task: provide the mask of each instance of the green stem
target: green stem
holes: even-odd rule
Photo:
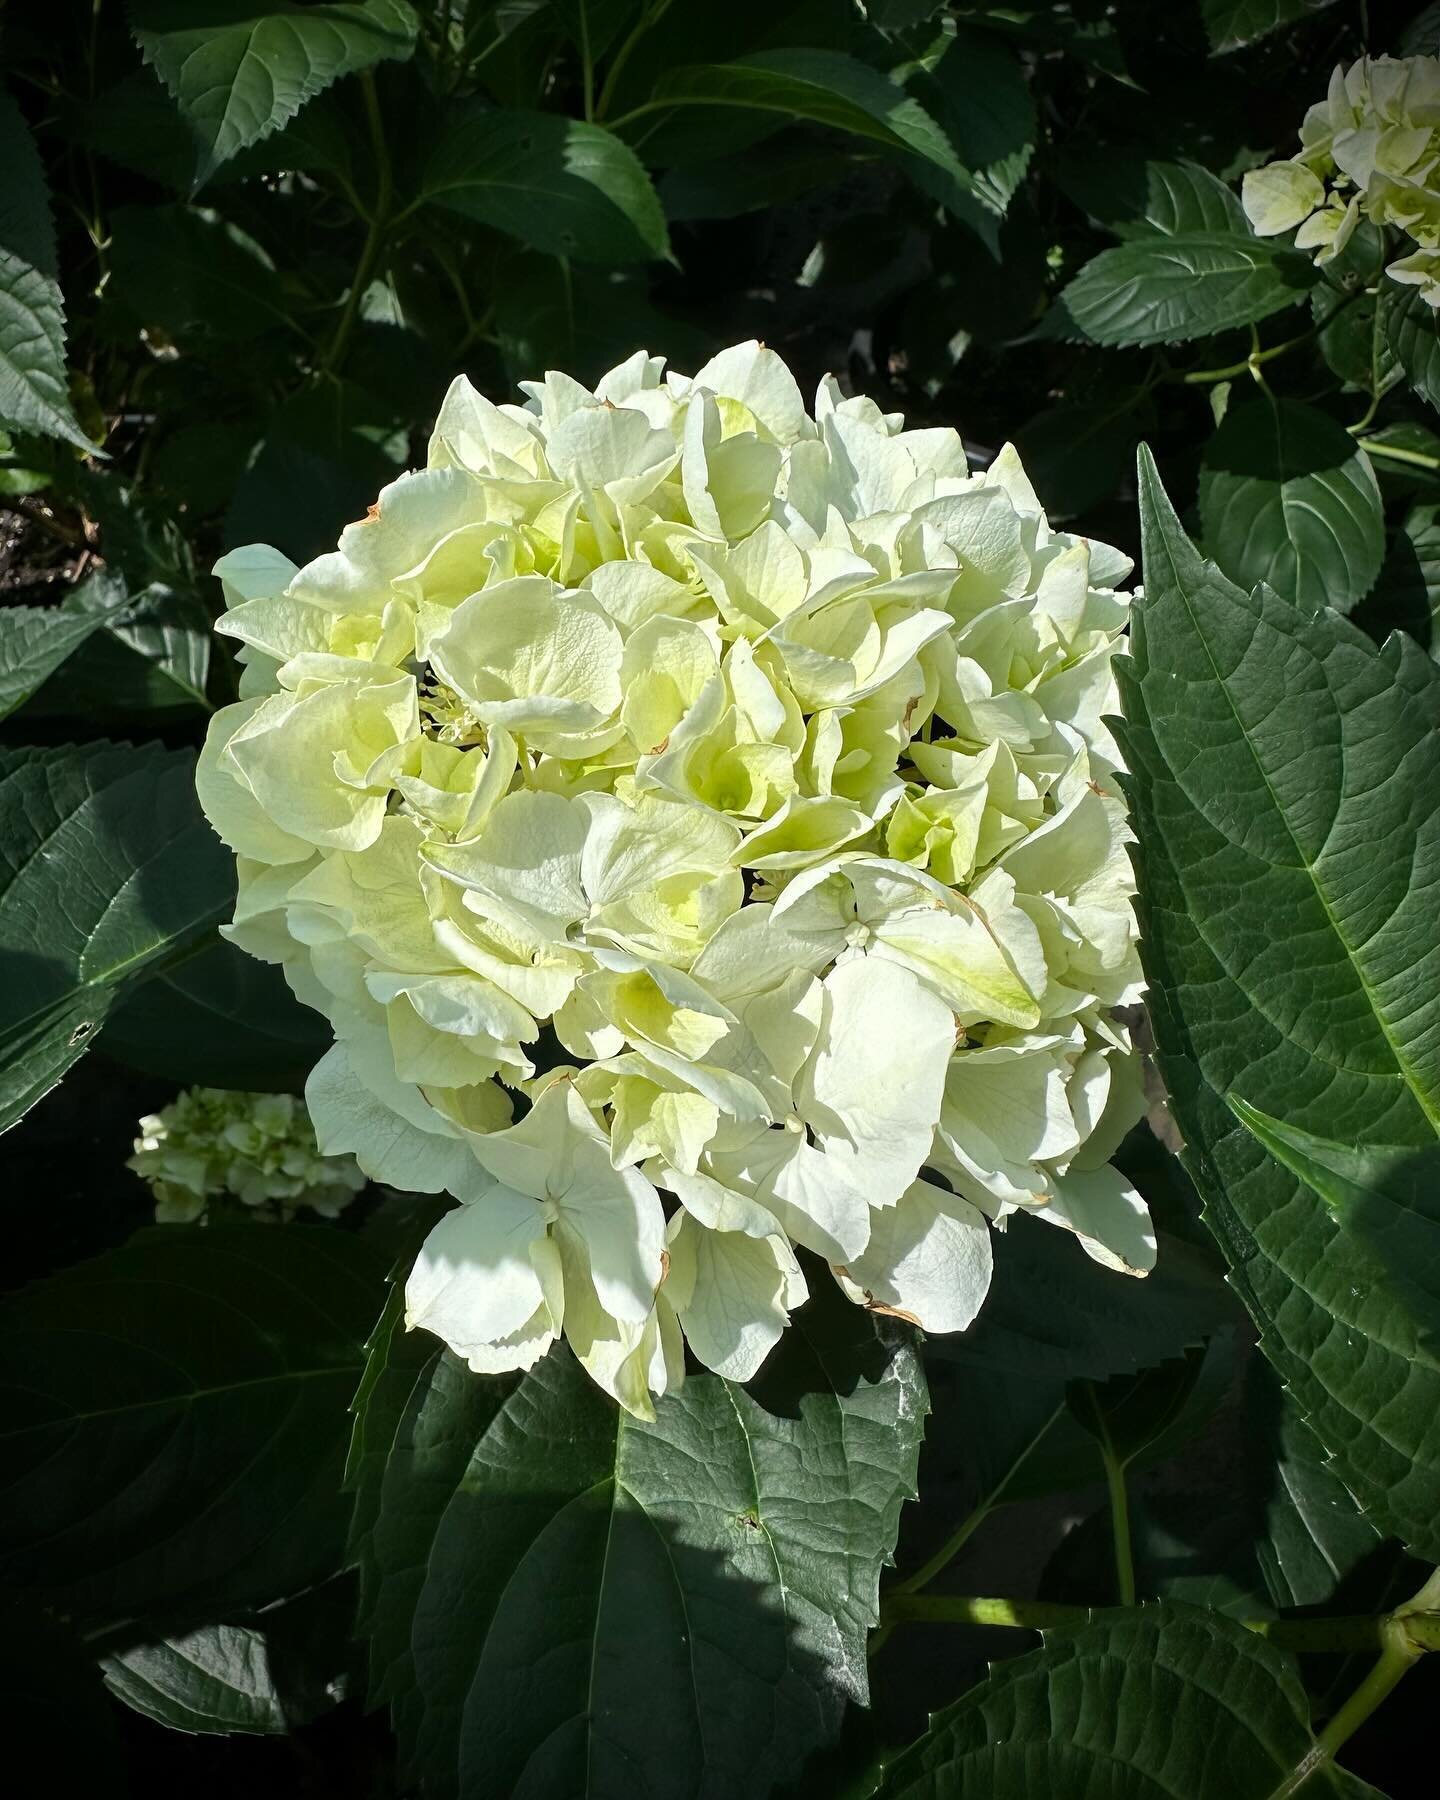
[[[377,163],[377,192],[364,243],[342,314],[322,366],[328,373],[337,370],[347,348],[362,297],[378,262],[391,221],[390,215],[393,198],[393,178],[373,74],[367,70],[360,76],[370,135]]]
[[[610,64],[593,115],[597,121],[605,117],[620,76],[638,42],[660,19],[668,9],[672,0],[656,0],[656,4],[644,13],[622,42]]]
[[[580,45],[583,74],[583,95],[584,115],[586,122],[593,122],[595,115],[595,88],[594,63],[591,51],[588,24],[588,6],[585,0],[581,0],[579,11]]]
[[[1402,1624],[1393,1617],[1385,1621],[1388,1638],[1378,1659],[1357,1688],[1330,1719],[1307,1754],[1268,1796],[1268,1800],[1290,1800],[1318,1771],[1332,1763],[1336,1753],[1395,1688],[1422,1651],[1412,1643]]]
[[[1321,329],[1328,327],[1343,309],[1361,296],[1364,290],[1358,287],[1344,296],[1323,319],[1312,324],[1307,330],[1267,349],[1254,347],[1247,358],[1219,368],[1187,372],[1175,378],[1186,384],[1209,384],[1248,373],[1258,377],[1258,369],[1263,365],[1312,341]]]
[[[1368,454],[1432,470],[1440,470],[1440,457],[1388,443],[1384,439],[1360,438],[1357,445]]]
[[[1098,1401],[1093,1384],[1081,1383],[1093,1415],[1095,1432],[1105,1473],[1109,1500],[1119,1603],[1123,1606],[1133,1606],[1137,1597],[1124,1459],[1118,1454],[1111,1438],[1104,1412]]]

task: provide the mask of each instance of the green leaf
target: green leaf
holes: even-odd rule
[[[353,1613],[353,1581],[340,1577],[278,1607],[253,1616],[253,1622],[212,1624],[153,1642],[127,1645],[104,1657],[101,1665],[109,1692],[130,1709],[169,1728],[195,1734],[282,1735],[322,1714],[343,1698]]]
[[[1283,26],[1293,24],[1334,4],[1334,0],[1199,0],[1212,54],[1218,55],[1242,48],[1277,31]]]
[[[601,57],[628,24],[636,23],[642,10],[641,0],[552,0],[553,11],[559,16],[572,42],[594,61]]]
[[[913,1483],[927,1399],[918,1359],[906,1336],[853,1307],[817,1275],[815,1291],[756,1381],[745,1388],[701,1372],[660,1403],[651,1426],[620,1412],[562,1347],[518,1381],[473,1376],[448,1353],[434,1357],[411,1390],[383,1474],[368,1587],[373,1696],[393,1701],[404,1762],[430,1793],[475,1799],[647,1792],[679,1800],[703,1794],[761,1794],[798,1772],[808,1752],[835,1736],[847,1702],[866,1702],[865,1637],[877,1616],[877,1581]]]
[[[1029,167],[1039,130],[1035,107],[1020,61],[1004,43],[986,33],[960,27],[919,87],[961,164],[970,172],[975,198],[997,215],[1003,215]]]
[[[1085,265],[1063,291],[1045,319],[1044,335],[1103,345],[1150,345],[1188,341],[1259,320],[1302,300],[1317,278],[1313,264],[1282,246],[1228,231],[1141,234],[1102,252]]]
[[[285,1597],[331,1576],[341,1565],[347,1510],[341,1490],[349,1401],[361,1373],[364,1338],[383,1297],[383,1265],[362,1238],[329,1227],[151,1227],[125,1246],[29,1288],[0,1307],[0,1376],[7,1483],[0,1501],[0,1568],[9,1582],[99,1629],[145,1622],[172,1629]]]
[[[1191,162],[1140,161],[1131,153],[1103,150],[1067,161],[1059,175],[1059,185],[1090,217],[1122,239],[1207,233],[1250,235],[1238,194],[1209,171]]]
[[[102,623],[102,614],[71,614],[62,609],[9,606],[0,611],[0,719],[8,716],[26,701]]]
[[[1289,1127],[1341,1142],[1433,1151],[1440,1112],[1440,949],[1433,927],[1433,894],[1440,875],[1440,670],[1400,633],[1380,648],[1329,609],[1308,615],[1263,586],[1247,596],[1197,553],[1181,529],[1145,454],[1140,476],[1146,595],[1136,608],[1130,665],[1121,669],[1146,967],[1160,1061],[1194,1176],[1236,1287],[1261,1328],[1261,1341],[1345,1483],[1381,1527],[1432,1558],[1440,1554],[1440,1339],[1372,1291],[1379,1255],[1233,1117],[1225,1099],[1233,1091]]]
[[[939,179],[938,196],[964,208],[976,201],[975,182],[939,124],[918,102],[876,70],[842,52],[818,49],[784,49],[757,53],[730,62],[689,65],[669,71],[657,83],[650,107],[686,104],[733,107],[783,115],[788,120],[804,119],[859,136],[916,162]]]
[[[0,420],[12,427],[61,438],[88,452],[93,449],[74,417],[67,389],[65,355],[65,311],[58,281],[53,227],[44,172],[30,130],[14,101],[0,88],[0,166],[6,171],[0,194]]]
[[[281,281],[267,253],[245,232],[210,209],[166,205],[118,208],[111,217],[111,282],[106,294],[143,325],[183,345],[241,342],[289,324]]]
[[[663,210],[645,168],[627,144],[602,126],[537,112],[472,110],[448,121],[426,162],[420,184],[420,198],[438,203],[552,255],[613,264],[666,258],[670,252]]]
[[[194,755],[149,745],[137,749],[100,742],[57,750],[0,750],[0,950],[8,975],[0,990],[0,1129],[7,1128],[49,1091],[91,1043],[123,986],[202,941],[229,912],[235,891],[232,860],[209,829],[194,798]]]
[[[132,1067],[180,1083],[260,1091],[298,1091],[310,1069],[334,1040],[328,1022],[295,999],[278,967],[260,962],[218,937],[209,948],[162,972],[122,999],[105,1024],[104,1053]]]
[[[1440,327],[1435,310],[1425,303],[1418,287],[1403,287],[1382,278],[1379,304],[1386,344],[1412,387],[1430,406],[1440,410]]]
[[[352,3],[297,5],[287,0],[130,0],[134,36],[149,63],[177,103],[198,144],[197,187],[238,152],[281,128],[305,103],[341,77],[413,54],[419,22],[406,0],[356,0]]]
[[[1080,1631],[1047,1633],[1043,1648],[996,1666],[987,1680],[934,1718],[925,1737],[889,1761],[877,1791],[882,1800],[1017,1800],[1046,1793],[1096,1800],[1139,1800],[1139,1795],[1214,1796],[1216,1800],[1265,1800],[1314,1747],[1305,1688],[1290,1658],[1231,1619],[1178,1602],[1099,1614]],[[1356,1796],[1373,1791],[1345,1776],[1339,1791]],[[1335,1792],[1327,1771],[1309,1786]]]
[[[1207,549],[1230,579],[1247,588],[1263,581],[1306,611],[1326,605],[1347,613],[1371,590],[1385,557],[1385,528],[1379,487],[1369,459],[1342,425],[1310,405],[1266,396],[1230,409],[1203,453],[1198,505]]]

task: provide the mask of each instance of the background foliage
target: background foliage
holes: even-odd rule
[[[1299,0],[1090,0],[1031,8],[910,0],[102,0],[60,7],[10,0],[0,36],[0,1127],[17,1200],[0,1334],[5,1682],[14,1742],[42,1747],[57,1781],[228,1792],[504,1794],[1269,1795],[1342,1724],[1376,1625],[1440,1557],[1437,848],[1440,603],[1440,336],[1415,291],[1385,283],[1373,228],[1325,270],[1249,230],[1236,197],[1241,172],[1286,151],[1337,60],[1440,47],[1437,8]],[[749,1391],[699,1375],[646,1428],[616,1415],[558,1351],[527,1378],[483,1381],[399,1327],[393,1288],[424,1209],[373,1192],[342,1227],[143,1229],[145,1193],[120,1168],[136,1116],[186,1082],[297,1089],[325,1041],[276,976],[218,939],[234,878],[192,801],[194,746],[236,684],[206,569],[222,550],[260,538],[306,559],[417,457],[443,387],[460,368],[494,398],[551,366],[588,379],[641,344],[687,368],[746,335],[770,341],[811,385],[827,369],[918,423],[958,424],[977,467],[1014,436],[1053,519],[1144,551],[1146,588],[1125,694],[1154,1029],[1187,1159],[1142,1125],[1121,1154],[1162,1227],[1160,1268],[1144,1285],[1109,1276],[1024,1218],[1006,1234],[986,1312],[964,1338],[928,1342],[815,1299]],[[1425,1667],[1344,1750],[1349,1766],[1397,1796],[1430,1792],[1434,1775],[1405,1756],[1427,1707]]]

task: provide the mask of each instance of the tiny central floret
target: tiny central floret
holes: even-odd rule
[[[724,351],[689,379],[640,352],[588,389],[559,373],[526,385],[527,404],[495,406],[459,379],[446,397],[424,469],[400,478],[331,553],[300,569],[262,546],[224,558],[225,632],[241,641],[242,699],[214,719],[198,777],[206,814],[239,858],[234,941],[274,962],[336,1033],[306,1089],[320,1144],[396,1188],[458,1199],[429,1236],[407,1283],[407,1315],[481,1372],[529,1367],[563,1334],[593,1377],[637,1415],[683,1378],[685,1348],[727,1378],[749,1379],[808,1294],[797,1248],[822,1259],[851,1299],[950,1332],[972,1322],[990,1283],[992,1224],[1019,1208],[1068,1229],[1097,1260],[1143,1274],[1156,1247],[1142,1199],[1106,1159],[1143,1106],[1137,1064],[1116,1011],[1140,995],[1126,824],[1105,717],[1119,709],[1110,665],[1126,625],[1128,560],[1103,544],[1051,530],[1012,448],[977,475],[951,429],[914,430],[826,379],[810,413],[780,357],[752,342]]]

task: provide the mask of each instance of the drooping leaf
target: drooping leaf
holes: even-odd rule
[[[1233,1092],[1290,1128],[1344,1143],[1433,1152],[1440,1110],[1440,943],[1433,929],[1434,894],[1440,875],[1440,673],[1411,640],[1397,634],[1381,649],[1329,609],[1310,615],[1262,587],[1247,596],[1197,553],[1180,528],[1147,456],[1141,459],[1146,598],[1137,607],[1130,666],[1122,669],[1145,954],[1160,1061],[1208,1217],[1270,1356],[1345,1484],[1381,1527],[1428,1555],[1440,1551],[1440,1334],[1377,1289],[1380,1249],[1357,1239],[1320,1196],[1241,1125],[1225,1102]]]
[[[130,11],[135,37],[148,63],[176,101],[198,144],[197,187],[234,154],[281,128],[307,102],[340,77],[412,55],[419,23],[407,0],[342,0],[338,3],[300,6],[288,0],[132,0]]]
[[[1136,1800],[1143,1795],[1224,1795],[1227,1800],[1265,1800],[1314,1747],[1305,1688],[1291,1659],[1254,1633],[1222,1615],[1172,1601],[1131,1612],[1102,1612],[1077,1632],[1047,1632],[1043,1648],[995,1666],[988,1679],[933,1719],[926,1736],[886,1763],[883,1779],[871,1791],[886,1800],[1014,1800],[1030,1795],[1085,1796],[1085,1800]],[[1348,1775],[1332,1778],[1327,1770],[1310,1785],[1356,1797],[1375,1792]]]
[[[0,88],[0,166],[6,171],[0,194],[0,422],[15,428],[61,438],[86,451],[93,448],[76,420],[67,391],[65,353],[65,311],[57,276],[54,235],[44,172],[30,130],[14,101]]]
[[[0,1502],[0,1568],[9,1582],[99,1629],[145,1621],[167,1630],[284,1598],[338,1571],[348,1513],[341,1491],[349,1400],[362,1371],[363,1341],[383,1297],[383,1264],[356,1234],[292,1224],[272,1231],[250,1226],[146,1229],[126,1246],[25,1290],[0,1307],[0,1389],[6,1398],[1,1433],[9,1477]]]
[[[178,205],[117,208],[111,216],[111,283],[108,294],[139,322],[182,344],[240,342],[286,326],[288,316],[280,279],[269,256],[247,233],[212,210]]]
[[[1264,396],[1230,409],[1203,454],[1200,484],[1200,513],[1207,549],[1225,574],[1245,588],[1263,581],[1307,611],[1326,605],[1348,613],[1372,588],[1385,556],[1385,528],[1380,493],[1370,461],[1346,429],[1328,415],[1303,403]]]
[[[0,989],[0,1128],[7,1128],[50,1089],[90,1045],[123,987],[202,941],[227,914],[233,902],[233,863],[207,826],[194,796],[194,756],[149,745],[137,749],[98,742],[59,750],[0,750],[0,951],[8,973]]]
[[[411,1388],[383,1473],[368,1589],[374,1694],[392,1701],[404,1761],[430,1792],[474,1800],[647,1791],[675,1797],[766,1792],[837,1731],[846,1702],[866,1699],[864,1636],[875,1620],[879,1569],[892,1550],[901,1503],[912,1491],[926,1395],[914,1348],[816,1280],[816,1290],[760,1376],[747,1388],[701,1372],[659,1404],[654,1425],[636,1423],[596,1389],[566,1349],[554,1350],[523,1379],[475,1377],[447,1353],[434,1357]]]
[[[553,255],[614,264],[664,258],[670,253],[664,214],[647,171],[627,144],[602,126],[537,112],[476,110],[446,122],[421,176],[421,196]]]
[[[1301,301],[1316,279],[1314,265],[1284,247],[1235,232],[1190,231],[1138,235],[1101,253],[1086,264],[1062,292],[1045,321],[1045,335],[1110,346],[1139,346],[1188,341],[1254,322]]]
[[[254,1091],[298,1091],[310,1069],[334,1040],[327,1021],[296,1001],[278,968],[246,955],[219,937],[209,948],[158,974],[122,999],[106,1021],[104,1053],[140,1070],[179,1082]]]
[[[1207,233],[1250,235],[1238,194],[1209,171],[1191,162],[1142,161],[1130,153],[1101,150],[1068,159],[1057,178],[1060,186],[1092,218],[1122,239]]]
[[[122,1704],[168,1728],[195,1734],[281,1735],[327,1711],[345,1697],[354,1602],[352,1578],[340,1576],[290,1601],[252,1616],[247,1622],[212,1624],[152,1642],[124,1645],[102,1658],[106,1687]]]
[[[1277,31],[1283,26],[1297,23],[1333,4],[1335,0],[1201,0],[1200,8],[1213,54],[1221,54],[1242,48]]]
[[[1038,127],[1034,103],[1020,61],[1003,41],[986,33],[960,27],[919,88],[962,165],[970,172],[976,198],[998,216],[1004,213],[1029,166],[1034,151]]]
[[[972,173],[963,163],[942,127],[918,101],[871,67],[839,51],[816,49],[785,49],[761,52],[723,63],[694,64],[669,70],[655,85],[654,104],[718,106],[778,114],[790,120],[807,120],[865,138],[915,162],[915,171],[939,197],[967,213],[996,210],[978,195]]]

